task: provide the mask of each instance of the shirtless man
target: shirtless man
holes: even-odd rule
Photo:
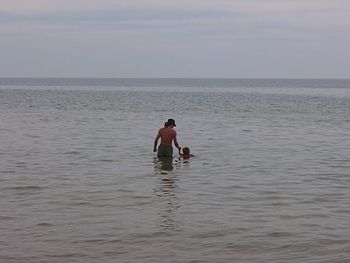
[[[173,151],[172,142],[173,140],[175,145],[178,149],[180,153],[181,148],[178,143],[177,139],[177,135],[176,131],[172,128],[176,127],[175,120],[173,119],[169,119],[166,123],[163,128],[159,129],[159,131],[154,141],[154,147],[153,151],[157,153],[157,157],[172,157],[173,155]],[[158,148],[158,153],[157,150],[157,146],[159,138],[162,139]]]

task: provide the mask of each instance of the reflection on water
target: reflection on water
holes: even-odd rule
[[[174,169],[173,162],[173,157],[162,157],[158,158],[155,158],[154,160],[156,173],[167,173],[163,171],[172,171]]]
[[[176,194],[177,180],[178,182],[176,170],[173,169],[178,167],[179,162],[171,157],[164,157],[162,158],[155,158],[154,162],[155,164],[155,169],[156,183],[154,191],[156,196],[159,198],[160,202],[159,209],[158,213],[160,218],[160,226],[163,230],[176,229],[179,224],[176,219],[176,211],[180,206]]]
[[[174,168],[177,169],[183,164],[188,165],[190,160],[186,159],[170,157],[161,157],[159,158],[155,157],[154,160],[155,174],[169,174],[167,173],[174,170]]]

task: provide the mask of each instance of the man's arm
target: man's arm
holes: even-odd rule
[[[153,152],[156,152],[157,151],[157,147],[158,141],[160,137],[160,134],[159,131],[154,141],[154,145]]]
[[[177,135],[175,131],[174,142],[175,145],[178,149],[180,154],[181,146],[180,148],[179,144],[177,140]]]

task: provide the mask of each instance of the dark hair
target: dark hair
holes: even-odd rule
[[[175,121],[176,120],[169,118],[167,122],[168,127],[170,125],[174,125],[172,126],[176,127]]]
[[[164,126],[164,127],[168,127],[169,126],[167,121],[166,123],[165,121]]]
[[[182,149],[183,153],[190,153],[190,151],[189,147],[183,147]]]

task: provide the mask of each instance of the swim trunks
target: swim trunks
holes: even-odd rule
[[[157,157],[172,157],[173,155],[173,147],[171,145],[161,144],[160,144],[158,148]]]

